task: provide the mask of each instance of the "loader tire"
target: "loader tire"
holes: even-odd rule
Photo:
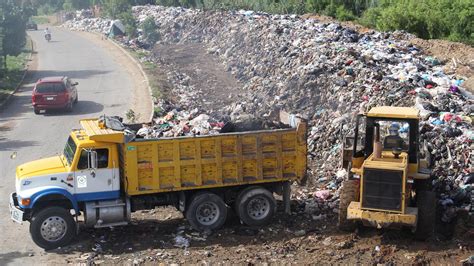
[[[423,191],[431,191],[433,187],[432,184],[432,178],[427,178],[429,179],[415,179],[414,182],[415,188],[417,193]]]
[[[434,233],[435,224],[436,204],[436,194],[432,191],[419,191],[416,196],[416,200],[418,211],[418,218],[417,225],[415,233],[415,239],[423,241],[431,237]]]
[[[338,221],[338,227],[340,230],[347,231],[351,232],[355,230],[357,225],[355,221],[347,219],[347,209],[349,205],[352,201],[357,201],[359,194],[359,185],[357,180],[347,180],[343,182],[340,194],[339,210]]]

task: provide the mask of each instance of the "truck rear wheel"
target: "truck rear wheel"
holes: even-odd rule
[[[272,218],[275,212],[276,208],[276,202],[274,198],[272,193],[266,189],[261,187],[250,187],[243,190],[239,195],[236,201],[236,210],[238,215],[242,222],[250,226],[260,226],[268,224]]]
[[[347,231],[354,231],[357,225],[355,221],[347,219],[347,209],[349,205],[352,201],[357,201],[359,193],[359,186],[358,181],[354,180],[347,180],[343,182],[342,187],[340,193],[339,212],[338,219],[338,226],[340,230]]]
[[[417,225],[415,233],[415,238],[418,240],[425,240],[434,234],[435,221],[436,205],[436,194],[432,191],[419,191],[416,196],[416,200],[418,211],[418,218]]]
[[[35,214],[31,220],[30,225],[30,233],[34,242],[40,247],[47,250],[67,245],[72,240],[75,235],[76,229],[76,224],[72,216],[68,210],[60,207],[48,207]]]
[[[186,218],[193,228],[200,231],[215,230],[220,228],[225,223],[227,216],[227,207],[222,199],[218,196],[212,193],[202,193],[195,196],[187,209],[186,214]]]

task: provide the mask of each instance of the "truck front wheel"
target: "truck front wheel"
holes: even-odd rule
[[[215,230],[220,228],[225,223],[227,216],[227,207],[222,199],[218,196],[212,193],[202,193],[195,196],[191,202],[186,212],[186,218],[193,228],[200,231]]]
[[[274,198],[272,193],[266,189],[261,187],[249,187],[241,192],[236,201],[236,208],[238,215],[242,222],[250,226],[262,226],[268,224],[271,220],[275,212],[276,206],[276,202]]]
[[[60,207],[48,207],[38,212],[32,217],[30,225],[30,233],[34,242],[40,247],[46,250],[53,249],[67,245],[72,240],[75,235],[76,229],[75,221],[69,211]]]

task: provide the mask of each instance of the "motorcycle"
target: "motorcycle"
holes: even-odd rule
[[[49,33],[47,34],[45,34],[45,39],[49,42],[51,39],[51,34]]]

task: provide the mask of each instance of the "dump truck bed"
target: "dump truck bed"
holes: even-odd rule
[[[122,145],[122,157],[125,192],[129,195],[137,195],[170,191],[175,191],[262,183],[302,179],[306,173],[306,122],[298,121],[295,128],[229,133],[207,136],[185,137],[144,140],[136,140]]]

